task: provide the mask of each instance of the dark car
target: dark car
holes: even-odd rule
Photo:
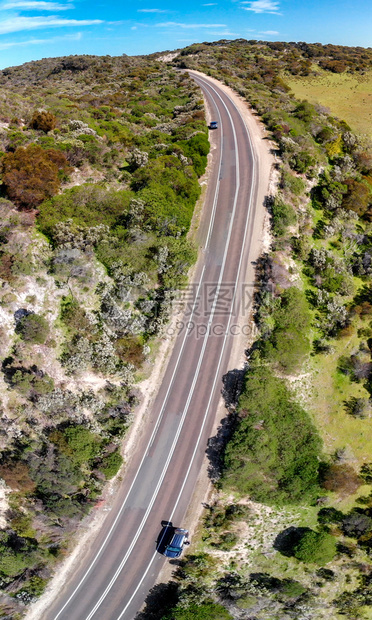
[[[189,544],[188,537],[189,532],[185,529],[181,528],[175,528],[171,539],[169,543],[167,544],[163,553],[166,557],[175,558],[179,557],[181,555],[183,548],[185,544]]]
[[[175,558],[181,555],[183,546],[189,544],[188,535],[188,530],[181,528],[177,528],[173,526],[172,522],[168,521],[161,521],[162,529],[158,536],[156,543],[156,550],[161,554],[171,558]]]
[[[218,127],[218,125],[217,121],[211,121],[209,127],[211,129],[217,129]]]

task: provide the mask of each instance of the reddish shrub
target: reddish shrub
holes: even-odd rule
[[[329,465],[323,475],[322,487],[327,490],[336,492],[342,495],[350,495],[356,492],[356,491],[362,483],[360,478],[351,465],[346,463],[342,464],[333,464]]]
[[[29,209],[35,208],[44,200],[56,194],[60,186],[60,180],[59,176],[61,172],[66,173],[71,170],[64,154],[53,149],[44,150],[38,145],[32,144],[26,147],[18,147],[14,153],[9,153],[4,156],[2,161],[3,175],[3,183],[9,197],[19,207]]]
[[[56,127],[57,121],[56,117],[50,112],[44,111],[34,111],[33,115],[29,124],[30,128],[42,131],[45,133],[47,133],[52,130]]]
[[[4,463],[0,465],[0,476],[10,488],[18,491],[22,491],[26,493],[34,491],[36,485],[32,479],[30,478],[28,465],[20,461],[12,461],[8,463]]]

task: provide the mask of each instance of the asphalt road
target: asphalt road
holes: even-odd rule
[[[213,132],[214,162],[209,178],[205,208],[199,232],[203,258],[198,264],[193,285],[186,290],[187,303],[186,314],[183,319],[184,329],[178,324],[179,332],[161,385],[136,450],[103,528],[71,580],[67,582],[53,605],[43,616],[43,620],[132,620],[144,601],[166,559],[156,551],[155,542],[160,531],[162,520],[172,521],[175,526],[188,528],[184,518],[200,471],[208,440],[211,435],[222,386],[222,376],[226,373],[234,335],[240,329],[237,318],[247,292],[243,285],[248,258],[256,202],[258,167],[246,126],[237,108],[224,92],[205,78],[195,77],[209,103],[213,119],[218,121],[220,127]]]

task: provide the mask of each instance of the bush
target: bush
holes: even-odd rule
[[[34,551],[36,542],[31,539],[20,538],[12,532],[0,531],[0,575],[7,580],[7,578],[13,578],[23,573],[25,569],[33,566],[37,560],[37,557]]]
[[[61,452],[65,454],[70,458],[72,462],[78,465],[88,462],[98,455],[100,448],[100,441],[99,437],[88,429],[80,425],[70,426],[62,430],[53,431],[49,437],[52,442],[57,445]]]
[[[180,144],[185,155],[186,156],[192,159],[194,169],[199,178],[203,174],[204,174],[207,163],[207,156],[209,152],[210,145],[209,144],[207,134],[199,133],[188,140],[182,141],[175,144]]]
[[[269,362],[274,362],[280,366],[283,371],[290,372],[296,371],[299,368],[310,351],[310,343],[308,335],[310,328],[311,316],[308,307],[306,297],[302,291],[295,287],[291,287],[284,292],[281,296],[281,305],[274,310],[272,317],[274,321],[274,328],[268,340],[262,344],[262,352]]]
[[[349,179],[345,182],[348,190],[343,198],[342,205],[343,208],[351,210],[355,212],[360,216],[362,216],[366,213],[371,202],[371,191],[368,185],[362,182],[360,182],[354,179]]]
[[[20,319],[15,330],[21,337],[24,341],[34,344],[44,344],[49,335],[49,323],[45,318],[37,314],[32,313]]]
[[[294,175],[288,172],[284,171],[282,174],[281,185],[282,189],[287,190],[294,194],[298,196],[302,195],[306,187],[304,182],[301,178]]]
[[[113,226],[119,218],[125,216],[129,206],[130,201],[134,195],[130,192],[125,190],[117,191],[109,190],[108,192],[105,188],[94,185],[86,184],[82,186],[73,188],[56,197],[46,201],[40,206],[38,218],[39,229],[52,239],[55,227],[59,222],[71,219],[76,225],[88,227],[104,224],[109,226]]]
[[[113,478],[118,472],[123,462],[123,458],[118,451],[115,451],[106,456],[103,460],[100,469],[107,479]]]
[[[237,543],[239,539],[238,538],[238,537],[235,533],[231,532],[225,532],[220,535],[218,542],[211,543],[211,546],[215,547],[223,551],[228,551],[232,549]]]
[[[4,156],[2,161],[3,175],[3,183],[9,198],[15,202],[18,207],[30,209],[35,208],[44,200],[56,194],[60,187],[60,174],[67,174],[70,170],[66,157],[59,151],[52,149],[43,150],[39,145],[33,144],[26,147],[18,147],[14,153],[9,153]]]
[[[141,338],[137,336],[127,336],[118,339],[115,343],[115,349],[118,356],[121,361],[133,364],[134,366],[139,367],[142,365],[145,359],[144,352],[144,347],[143,342]]]
[[[326,507],[319,510],[318,517],[318,522],[322,524],[337,523],[341,522],[345,515],[340,511],[332,507]]]
[[[16,597],[24,600],[26,594],[30,597],[31,601],[40,596],[44,591],[47,584],[47,580],[36,575],[32,577],[27,582],[23,584],[22,588],[17,592]]]
[[[13,358],[7,358],[3,364],[3,368],[6,381],[15,389],[24,396],[32,400],[36,400],[40,396],[50,393],[54,387],[54,380],[42,371],[35,365],[30,368],[12,366]]]
[[[370,399],[359,397],[352,397],[344,403],[346,412],[356,418],[363,419],[370,416],[371,412],[371,403]]]
[[[315,158],[309,153],[305,151],[301,151],[295,155],[291,158],[290,163],[291,167],[298,173],[306,173],[311,166],[315,165]]]
[[[308,563],[315,563],[322,566],[333,560],[336,553],[336,542],[335,538],[326,532],[317,532],[310,530],[305,533],[294,549],[294,557],[303,562]]]
[[[233,618],[227,610],[221,605],[212,601],[207,602],[195,603],[193,602],[185,608],[182,606],[174,608],[172,612],[164,617],[163,620],[212,620],[229,620]]]
[[[35,111],[32,116],[29,126],[30,128],[42,131],[45,133],[47,133],[52,130],[56,127],[57,121],[56,117],[51,112],[45,111]]]
[[[352,466],[346,463],[334,463],[327,466],[326,467],[322,475],[322,485],[326,490],[335,492],[344,495],[350,495],[356,492],[361,484],[361,480],[359,476],[355,471]]]
[[[247,373],[245,387],[239,401],[240,420],[225,450],[222,483],[224,488],[228,490],[232,489],[244,494],[249,494],[253,500],[270,504],[302,503],[315,501],[318,490],[318,460],[321,444],[318,434],[306,412],[294,401],[283,380],[276,378],[268,367],[255,367]]]
[[[362,465],[360,472],[360,476],[363,480],[365,484],[372,484],[372,463],[366,463]]]
[[[274,235],[278,236],[282,236],[286,233],[286,228],[296,222],[296,218],[295,213],[292,206],[289,205],[284,202],[281,197],[278,196],[274,198],[272,206],[272,228]]]
[[[23,492],[25,494],[32,493],[35,489],[35,482],[31,479],[28,465],[21,461],[9,460],[6,456],[0,466],[0,477],[5,481],[8,486],[14,490]]]

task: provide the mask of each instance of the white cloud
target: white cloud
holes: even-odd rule
[[[168,11],[159,9],[153,8],[155,9],[138,9],[137,12],[148,13],[165,13]]]
[[[217,6],[217,3],[205,3],[207,4],[202,4],[202,6],[207,6],[205,7],[212,6]]]
[[[54,27],[75,27],[91,25],[102,24],[103,20],[86,20],[64,19],[56,16],[34,17],[28,17],[17,15],[14,16],[5,20],[0,20],[0,34],[45,28]]]
[[[257,34],[261,35],[279,35],[279,32],[277,31],[268,30],[266,31],[262,31]]]
[[[191,24],[175,22],[163,22],[165,23],[160,23],[156,24],[156,26],[161,27],[177,27],[187,29],[210,28],[226,28],[226,24]]]
[[[133,26],[132,25],[131,30],[137,30],[137,26]]]
[[[213,32],[209,32],[208,34],[220,36],[235,36],[239,37],[241,36],[240,33],[238,33],[227,31],[211,31]]]
[[[279,8],[279,2],[276,0],[254,0],[252,1],[243,1],[242,4],[249,4],[249,7],[240,7],[245,10],[250,11],[257,13],[263,13],[280,14],[278,10]]]
[[[49,2],[41,0],[15,0],[0,6],[1,10],[15,9],[48,11],[61,11],[75,8],[72,4],[61,4],[57,2]]]
[[[14,47],[26,47],[32,45],[47,45],[54,44],[59,42],[68,40],[73,41],[78,41],[83,37],[81,32],[72,35],[68,35],[60,37],[55,37],[48,39],[33,39],[25,41],[21,41],[9,42],[0,43],[0,50],[8,49]]]

